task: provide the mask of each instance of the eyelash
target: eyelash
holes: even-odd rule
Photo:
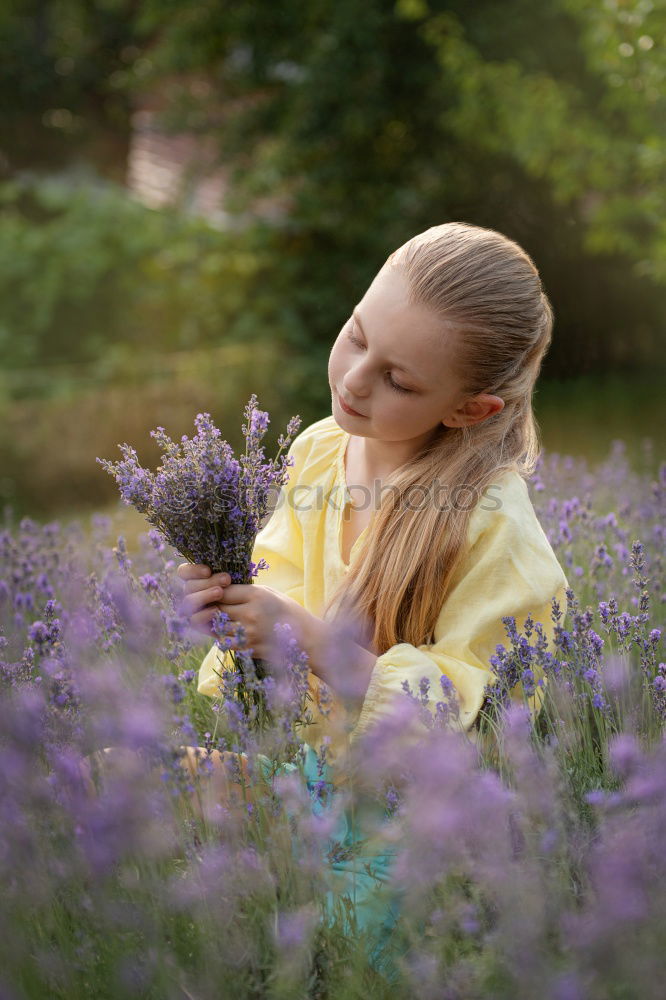
[[[409,393],[413,391],[401,386],[394,382],[391,375],[387,373],[388,375],[388,381],[391,388],[400,393]],[[363,347],[362,343],[355,337],[351,333],[349,337],[350,342],[356,346]]]

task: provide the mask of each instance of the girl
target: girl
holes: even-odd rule
[[[525,485],[539,452],[531,399],[541,362],[551,340],[553,313],[534,264],[523,248],[497,232],[465,223],[446,223],[416,236],[392,253],[341,330],[331,350],[328,371],[333,413],[303,430],[290,447],[294,463],[280,503],[258,536],[252,558],[270,563],[253,585],[232,585],[225,574],[211,575],[208,567],[183,564],[177,571],[184,582],[185,604],[192,626],[209,636],[212,616],[221,608],[242,625],[256,657],[270,657],[273,623],[288,620],[308,655],[315,718],[304,733],[307,773],[315,783],[317,752],[325,738],[329,745],[327,778],[340,781],[345,747],[391,713],[407,680],[415,693],[425,677],[437,701],[443,676],[453,683],[463,730],[472,730],[492,676],[489,659],[506,636],[501,616],[513,615],[520,629],[529,612],[552,636],[551,599],[565,600],[566,578],[536,517]],[[225,657],[213,645],[200,667],[199,691],[215,696]],[[335,622],[352,616],[361,629],[335,660]],[[534,713],[540,706],[539,686],[528,701]],[[353,840],[357,834],[350,826],[344,833]]]

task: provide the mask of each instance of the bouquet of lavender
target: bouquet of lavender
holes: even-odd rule
[[[292,417],[287,426],[287,433],[278,437],[278,453],[274,459],[266,461],[262,441],[269,422],[268,413],[257,409],[257,396],[253,393],[244,411],[245,421],[242,427],[246,451],[237,458],[208,413],[200,413],[195,417],[196,434],[191,440],[184,434],[180,443],[173,442],[162,426],[150,432],[163,452],[162,463],[154,473],[141,467],[134,448],[127,444],[119,445],[124,458],[118,462],[96,459],[116,479],[123,502],[134,507],[163,535],[164,539],[190,562],[209,565],[212,573],[228,572],[233,583],[248,584],[267,564],[263,559],[256,565],[251,558],[256,536],[268,511],[270,492],[286,483],[288,467],[294,463],[284,452],[297,432],[301,421],[299,416]],[[230,651],[237,669],[242,676],[252,664],[259,680],[266,676],[266,665],[260,660],[251,661],[242,652]],[[256,686],[248,685],[242,699],[247,707],[261,700]]]

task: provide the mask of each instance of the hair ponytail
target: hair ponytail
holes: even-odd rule
[[[411,303],[425,306],[440,316],[456,340],[456,370],[467,396],[490,392],[504,399],[504,408],[481,422],[459,428],[439,425],[423,448],[384,481],[381,503],[343,580],[325,609],[325,617],[339,616],[357,623],[359,641],[371,646],[378,656],[400,641],[418,645],[432,642],[436,622],[464,554],[469,520],[474,504],[459,502],[464,489],[478,501],[491,480],[503,470],[514,467],[525,478],[532,472],[539,453],[539,439],[532,408],[533,389],[552,335],[553,311],[532,259],[517,243],[494,231],[464,223],[446,223],[414,237],[388,257],[385,267],[400,269],[408,279]],[[411,502],[415,487],[430,498],[424,505]],[[446,486],[449,503],[437,502],[436,492]]]

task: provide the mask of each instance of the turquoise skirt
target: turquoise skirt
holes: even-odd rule
[[[400,892],[392,883],[392,872],[396,851],[389,849],[376,853],[364,843],[387,816],[386,809],[372,812],[372,831],[364,831],[363,818],[354,815],[350,808],[339,812],[335,825],[322,851],[330,870],[332,888],[326,893],[325,910],[328,922],[341,921],[345,933],[357,939],[360,935],[366,939],[369,961],[375,969],[391,980],[395,976],[391,940],[400,912]],[[304,771],[313,813],[320,816],[333,809],[336,795],[330,768],[326,764],[321,770],[316,752],[306,744]],[[281,765],[277,773],[297,771],[297,764]]]

